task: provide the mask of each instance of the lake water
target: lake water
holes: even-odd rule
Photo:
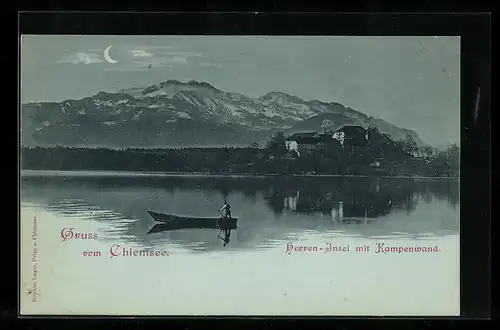
[[[377,178],[295,178],[213,177],[123,173],[43,172],[23,171],[21,185],[21,206],[22,262],[26,262],[23,286],[29,288],[31,233],[35,216],[37,220],[37,288],[40,292],[36,302],[26,298],[21,307],[26,313],[158,315],[459,315],[459,181]],[[146,210],[190,216],[215,217],[225,198],[231,204],[233,216],[238,218],[238,228],[232,231],[229,244],[224,247],[217,230],[195,229],[146,233],[155,223]],[[110,247],[115,245],[140,250],[167,250],[168,257],[110,257]],[[99,233],[96,240],[61,240],[61,231],[72,227],[74,232]],[[438,248],[433,252],[381,252],[385,247]],[[82,254],[100,252],[101,256],[87,257]],[[335,246],[349,251],[328,251]]]

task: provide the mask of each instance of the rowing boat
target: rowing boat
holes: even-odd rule
[[[237,229],[237,218],[233,218],[229,219],[224,217],[214,218],[192,217],[187,217],[169,214],[153,212],[148,210],[148,212],[155,221],[161,222],[150,229],[148,233],[169,230],[192,229]]]
[[[211,218],[197,217],[188,217],[169,214],[163,213],[159,213],[148,210],[148,212],[152,218],[156,221],[161,222],[169,222],[167,223],[175,222],[190,222],[201,223],[205,222],[210,223],[217,223],[221,219],[232,220],[237,223],[237,218],[232,217],[231,219],[228,219],[224,217]]]

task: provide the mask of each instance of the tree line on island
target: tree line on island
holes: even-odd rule
[[[21,164],[23,169],[40,170],[98,170],[131,171],[192,172],[210,174],[240,174],[259,175],[318,174],[341,175],[420,176],[458,177],[460,152],[459,147],[455,144],[441,150],[427,146],[420,148],[409,134],[404,140],[394,140],[386,134],[380,133],[376,127],[369,127],[367,131],[370,137],[368,145],[354,150],[350,148],[325,148],[316,152],[300,155],[289,151],[285,144],[287,137],[282,131],[272,135],[263,146],[253,142],[249,147],[228,147],[212,148],[208,147],[164,148],[129,148],[125,149],[69,147],[60,146],[50,147],[21,147]]]

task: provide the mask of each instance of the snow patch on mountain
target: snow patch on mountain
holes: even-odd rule
[[[157,103],[155,104],[148,105],[149,108],[160,108],[164,106],[164,104]]]
[[[184,92],[179,92],[174,95],[174,99],[183,101],[195,107],[200,107],[204,108],[204,104],[198,100],[195,94],[188,93]]]
[[[169,96],[169,94],[164,90],[159,89],[143,95],[141,96],[146,97],[150,97],[165,96]]]
[[[226,117],[239,118],[243,118],[242,109],[236,105],[227,102],[221,101],[219,103],[224,112],[224,115],[225,113]]]
[[[93,102],[96,106],[101,107],[113,107],[114,105],[114,103],[112,101],[108,100],[102,100],[94,96],[92,99]]]
[[[141,110],[137,111],[134,115],[132,119],[134,120],[138,120],[142,114],[143,112],[142,108]]]
[[[205,105],[209,108],[215,108],[217,105],[217,103],[212,99],[206,96],[202,96],[204,97],[202,98]]]
[[[189,113],[183,112],[176,112],[175,115],[179,118],[188,119],[192,119],[191,115],[187,114]]]
[[[116,116],[121,114],[122,113],[122,109],[118,107],[115,107],[111,112],[112,115]]]

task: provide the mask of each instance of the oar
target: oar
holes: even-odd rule
[[[219,209],[218,212],[223,218],[227,218],[226,217]]]

